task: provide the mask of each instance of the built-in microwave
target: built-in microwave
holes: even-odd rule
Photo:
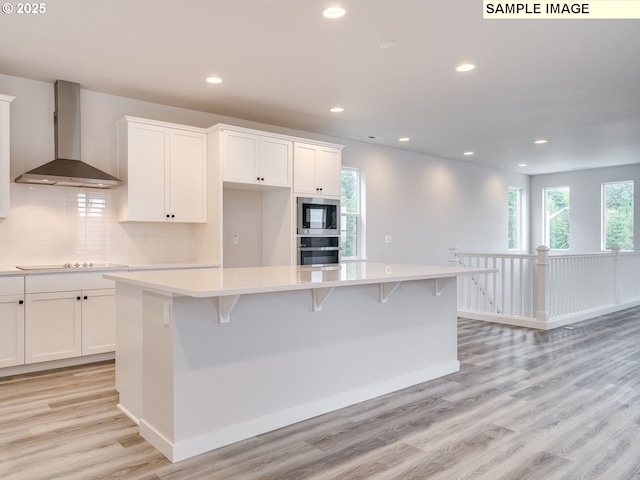
[[[298,209],[297,235],[340,235],[340,200],[317,198],[298,197],[297,203]]]

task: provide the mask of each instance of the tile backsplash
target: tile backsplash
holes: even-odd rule
[[[167,223],[121,223],[117,221],[118,191],[85,188],[27,185],[11,183],[11,209],[9,218],[0,219],[0,266],[53,264],[71,262],[118,263],[137,264],[187,262],[194,262],[194,226],[189,224]]]

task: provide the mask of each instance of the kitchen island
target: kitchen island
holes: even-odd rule
[[[119,408],[139,424],[141,435],[173,462],[334,410],[458,371],[456,305],[456,276],[489,272],[480,268],[362,263],[350,263],[327,268],[283,267],[184,270],[105,274],[116,283],[117,346],[116,361],[116,387],[120,395]]]

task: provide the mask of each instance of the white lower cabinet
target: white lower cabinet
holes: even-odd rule
[[[75,357],[81,355],[81,291],[75,292],[55,292],[26,295],[26,328],[25,333],[26,341],[25,364]]]
[[[115,295],[115,289],[104,289],[83,292],[82,307],[82,355],[88,355],[115,351],[116,332]]]
[[[25,311],[23,299],[23,293],[14,295],[0,295],[0,368],[20,365],[24,364],[24,311]]]
[[[72,273],[70,274],[38,275],[28,276],[26,280],[25,311],[25,364],[35,363],[115,351],[115,291],[112,281],[102,278],[102,273]]]

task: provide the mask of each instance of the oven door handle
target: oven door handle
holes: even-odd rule
[[[341,247],[299,247],[298,250],[301,251],[337,251],[341,250]]]

